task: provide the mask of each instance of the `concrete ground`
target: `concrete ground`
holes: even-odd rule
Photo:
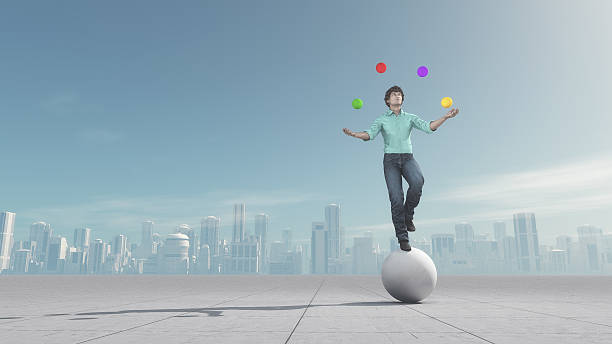
[[[26,275],[22,276],[0,276],[0,343],[336,343],[531,343],[612,343],[612,276],[439,276],[438,285],[430,297],[417,304],[407,304],[394,300],[385,290],[378,275],[311,275],[131,276],[88,276]]]

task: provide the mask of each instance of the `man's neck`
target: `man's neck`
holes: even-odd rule
[[[392,106],[390,108],[392,112],[396,115],[399,115],[401,110],[401,106],[396,107],[396,108]]]

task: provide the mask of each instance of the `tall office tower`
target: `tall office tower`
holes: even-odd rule
[[[66,258],[66,253],[68,248],[67,239],[64,237],[59,236],[51,238],[49,247],[48,258],[47,271],[58,272],[63,272],[63,269]]]
[[[573,263],[571,258],[572,254],[572,238],[566,235],[556,236],[556,247],[557,249],[564,250],[566,256],[567,264],[568,266]]]
[[[210,250],[211,257],[220,255],[220,218],[213,216],[209,216],[206,218],[201,220],[201,229],[200,242],[201,246],[208,245]]]
[[[238,204],[234,204],[234,216],[233,233],[233,237],[232,242],[241,242],[245,237],[245,203],[240,203]]]
[[[157,251],[159,247],[163,246],[163,242],[160,234],[158,233],[153,233],[152,238],[153,236],[153,254],[157,254]]]
[[[505,249],[504,240],[506,236],[505,226],[505,222],[503,221],[495,221],[493,224],[494,241],[497,243],[497,253],[498,257],[505,260]]]
[[[90,245],[90,241],[91,229],[89,228],[76,228],[74,231],[74,247],[79,248],[83,250],[88,250]]]
[[[27,273],[29,268],[31,257],[31,249],[17,249],[14,256],[15,261],[13,263],[13,273]]]
[[[32,249],[31,255],[32,259],[37,262],[47,262],[48,245],[53,232],[50,224],[43,222],[37,222],[30,225],[30,242],[36,242],[36,245],[32,245],[33,251]]]
[[[503,221],[497,221],[493,223],[494,231],[494,237],[495,241],[500,242],[502,242],[506,235],[506,229],[505,222]]]
[[[453,234],[433,234],[431,237],[432,245],[432,255],[434,259],[449,259],[453,257],[455,253],[455,239]]]
[[[474,232],[471,225],[467,222],[463,222],[455,225],[455,251],[457,256],[462,258],[471,257],[473,254]]]
[[[106,248],[107,244],[100,239],[96,239],[93,244],[91,257],[90,262],[92,265],[92,271],[94,274],[98,274],[102,273],[106,257]]]
[[[340,256],[342,256],[346,255],[346,244],[345,246],[346,238],[346,234],[344,226],[340,226]]]
[[[535,215],[534,213],[515,213],[513,217],[515,237],[517,248],[518,267],[521,272],[540,272],[540,260],[538,234],[537,233]]]
[[[161,272],[173,274],[187,274],[189,271],[189,238],[187,235],[180,233],[174,233],[172,234],[168,234],[163,249],[162,267]]]
[[[340,249],[340,209],[339,205],[335,204],[328,204],[325,208],[325,228],[328,232],[328,243],[329,247],[328,250],[330,258],[339,258],[341,254]]]
[[[10,266],[11,249],[13,245],[13,238],[15,218],[15,213],[9,212],[2,212],[0,215],[0,274],[3,273],[3,270],[8,270]]]
[[[210,273],[211,265],[211,251],[208,244],[203,244],[200,249],[198,263],[198,273],[201,273],[206,274]]]
[[[567,273],[567,255],[565,250],[557,249],[552,249],[549,254],[550,260],[549,272],[556,273]]]
[[[201,248],[208,244],[210,259],[210,267],[209,269],[210,273],[217,273],[220,271],[221,259],[223,252],[221,251],[220,232],[220,218],[213,216],[209,216],[206,218],[201,220],[201,231],[200,242]]]
[[[113,272],[117,273],[121,273],[123,271],[123,267],[127,264],[127,239],[125,235],[121,234],[114,237],[113,242],[111,246],[114,266],[113,267]]]
[[[362,237],[354,237],[354,244],[352,252],[353,263],[352,272],[354,274],[372,274],[377,272],[377,264],[376,257],[373,251],[373,240],[371,236],[366,236]]]
[[[600,267],[599,256],[602,251],[602,247],[603,232],[601,228],[587,224],[577,227],[578,237],[581,251],[583,250],[587,259],[587,269],[590,271],[597,271]]]
[[[147,221],[142,222],[141,229],[141,242],[138,251],[140,257],[145,258],[149,257],[153,252],[153,232],[154,222],[150,220],[145,220]]]
[[[506,236],[503,240],[501,246],[503,247],[503,251],[504,271],[507,272],[516,272],[518,267],[517,262],[517,253],[516,249],[517,249],[516,241],[515,237],[511,236]]]
[[[196,233],[188,224],[182,224],[176,227],[176,233],[181,233],[187,235],[189,239],[189,250],[188,254],[190,262],[190,265],[194,264],[199,251],[197,246],[199,246],[197,242]]]
[[[288,251],[292,251],[292,230],[290,229],[285,229],[281,231],[281,241],[283,242],[284,246],[284,250],[288,252]]]
[[[66,262],[65,260],[63,272],[71,274],[83,274],[87,273],[88,269],[87,270],[88,259],[86,254],[81,248],[73,247],[69,247],[67,251]]]
[[[259,272],[267,272],[268,261],[267,242],[267,235],[270,222],[270,216],[264,213],[259,214],[255,215],[255,234],[260,242],[260,257],[259,261],[260,263]]]
[[[231,268],[226,272],[237,273],[258,273],[260,251],[259,242],[254,235],[250,235],[241,242],[235,242],[231,243],[231,248],[230,250],[232,258]]]
[[[328,272],[329,245],[328,243],[329,239],[328,235],[329,231],[326,230],[326,226],[324,222],[313,222],[312,225],[311,250],[311,272],[314,274],[324,274]]]

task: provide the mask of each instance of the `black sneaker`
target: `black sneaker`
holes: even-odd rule
[[[416,229],[412,219],[406,221],[407,230],[410,232],[414,232]]]
[[[411,247],[408,241],[399,241],[401,250],[408,251],[412,250],[411,249]]]

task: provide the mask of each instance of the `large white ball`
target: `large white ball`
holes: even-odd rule
[[[381,276],[383,285],[390,295],[400,301],[414,303],[422,300],[429,296],[435,287],[437,280],[437,271],[434,262],[426,253],[419,249],[413,247],[410,251],[396,250],[390,253],[383,262]]]

